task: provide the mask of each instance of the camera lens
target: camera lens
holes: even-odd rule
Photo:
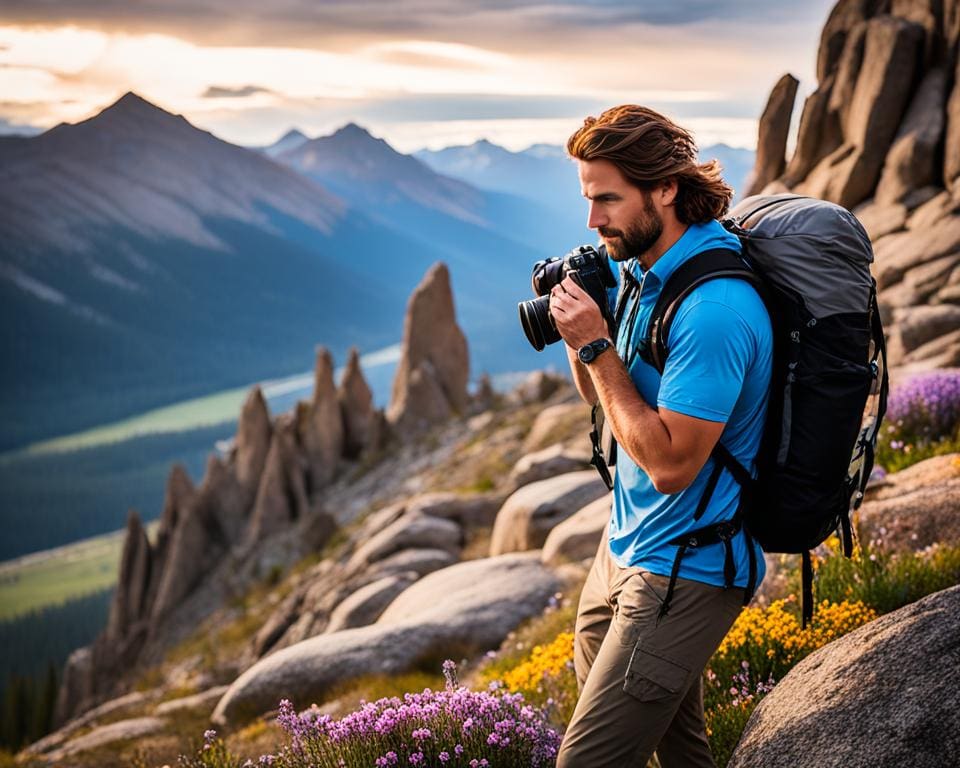
[[[554,343],[561,339],[560,335],[556,329],[549,311],[549,296],[542,296],[538,298],[518,303],[518,307],[521,324],[529,342],[537,351],[542,351],[546,345]]]

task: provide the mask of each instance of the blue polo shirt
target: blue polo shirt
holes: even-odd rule
[[[772,331],[769,316],[756,290],[745,281],[721,277],[699,286],[683,301],[673,321],[667,342],[670,351],[662,378],[656,369],[634,354],[629,373],[643,399],[651,405],[705,420],[726,423],[720,441],[743,465],[755,473],[755,462],[764,426],[772,364]],[[694,512],[702,496],[715,460],[709,458],[690,486],[673,496],[658,493],[648,475],[621,448],[618,452],[609,539],[612,556],[622,566],[634,566],[669,577],[678,547],[667,542],[690,530],[732,518],[739,503],[739,486],[728,470],[722,473],[703,517],[694,521]],[[628,352],[647,336],[652,309],[666,280],[683,263],[706,249],[725,248],[740,251],[739,240],[715,222],[690,226],[678,241],[645,272],[634,260],[627,263],[642,286],[636,308],[627,303],[616,344],[621,358],[628,361]],[[721,543],[688,550],[681,561],[678,577],[723,587],[724,548]],[[737,569],[736,586],[747,585],[749,564],[746,540],[742,532],[732,541]],[[758,586],[764,575],[763,553],[756,543]]]

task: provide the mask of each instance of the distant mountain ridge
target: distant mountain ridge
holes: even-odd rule
[[[575,165],[569,160],[563,147],[546,144],[537,144],[519,152],[513,152],[486,140],[480,140],[470,145],[449,147],[441,150],[422,150],[413,154],[438,172],[464,181],[482,189],[506,192],[530,198],[557,210],[573,215],[585,216],[585,208],[580,194]],[[720,161],[725,179],[733,186],[739,198],[746,188],[747,178],[753,167],[755,154],[752,150],[730,147],[724,144],[716,144],[702,148],[700,155],[702,162],[715,158]]]
[[[0,137],[0,357],[7,372],[2,387],[0,450],[98,424],[164,404],[261,379],[301,371],[305,351],[324,342],[340,360],[351,344],[369,351],[398,341],[394,319],[429,265],[441,259],[450,265],[458,309],[472,339],[476,367],[494,372],[542,364],[527,346],[516,319],[515,301],[527,297],[532,261],[583,241],[576,228],[524,199],[494,194],[442,176],[355,126],[329,141],[302,143],[283,164],[260,152],[234,146],[130,93],[91,119],[75,125],[61,125],[37,137]]]
[[[282,137],[272,144],[259,149],[270,157],[275,157],[282,153],[293,149],[305,142],[310,141],[308,137],[298,129],[293,128],[286,132]]]

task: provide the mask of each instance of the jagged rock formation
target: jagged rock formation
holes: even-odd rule
[[[260,707],[255,699],[276,706],[269,676],[307,648],[320,653],[299,672],[305,689],[316,684],[317,689],[379,669],[400,669],[423,663],[423,653],[431,656],[491,645],[519,620],[538,613],[557,587],[566,590],[584,576],[582,563],[547,564],[538,552],[474,559],[486,551],[491,526],[510,489],[507,473],[522,455],[521,446],[544,403],[525,403],[516,393],[503,397],[497,410],[450,422],[434,432],[434,439],[393,446],[348,481],[334,483],[310,501],[336,510],[346,526],[316,565],[290,568],[265,595],[259,591],[272,582],[272,565],[299,562],[303,549],[283,549],[278,543],[303,540],[308,529],[298,520],[249,552],[271,580],[259,580],[256,600],[237,602],[251,584],[235,578],[218,591],[211,588],[228,572],[245,570],[244,547],[230,549],[217,572],[207,576],[169,615],[149,629],[168,633],[148,640],[137,662],[162,672],[163,682],[144,694],[117,697],[75,719],[28,749],[29,756],[47,762],[63,750],[84,750],[71,756],[87,757],[87,743],[79,729],[110,741],[98,749],[117,750],[113,731],[100,728],[120,719],[134,727],[138,718],[151,717],[164,721],[160,730],[144,738],[148,751],[171,737],[186,717],[206,717],[221,697],[230,721]],[[581,409],[579,418],[549,418],[536,441],[553,436],[554,443],[571,446],[583,441],[589,410]],[[172,473],[166,516],[179,521],[199,496],[181,469]],[[94,681],[90,670],[107,671],[100,647],[82,651],[87,664],[70,669],[76,690]],[[176,640],[186,640],[186,656],[167,657],[170,625],[188,627]],[[483,477],[488,468],[472,466],[492,459],[501,468],[489,490],[477,488],[470,478]],[[288,413],[271,423],[271,436],[292,428],[293,415]],[[137,563],[141,539],[132,535],[125,562]],[[576,395],[568,382],[548,403],[568,402]],[[257,634],[237,639],[233,630],[254,621]],[[108,694],[98,687],[72,698],[97,700]],[[191,646],[201,638],[212,640],[214,648],[195,653]],[[169,701],[169,695],[185,687],[197,694]],[[566,542],[557,562],[576,557]],[[233,466],[230,454],[221,463],[227,471]],[[336,712],[338,703],[317,700]],[[293,687],[278,695],[298,694],[301,689]],[[219,683],[236,680],[227,692]],[[314,662],[327,671],[315,674]],[[262,699],[255,689],[263,682]]]
[[[336,473],[337,463],[343,451],[344,434],[339,402],[334,381],[334,367],[332,357],[326,348],[321,347],[317,350],[313,398],[309,403],[300,402],[296,409],[297,435],[309,462],[309,476],[311,488],[319,488],[331,480]]]
[[[385,447],[389,434],[384,413],[374,408],[372,395],[360,368],[358,350],[352,350],[339,388],[334,384],[334,362],[327,348],[317,349],[312,398],[272,421],[261,388],[253,387],[242,408],[235,439],[226,457],[210,456],[202,483],[195,489],[184,469],[176,465],[170,473],[157,541],[151,544],[136,512],[130,512],[118,583],[107,628],[90,647],[77,651],[68,662],[57,708],[57,721],[61,723],[118,691],[122,680],[144,656],[161,648],[179,621],[190,625],[215,607],[219,595],[231,592],[275,562],[265,544],[291,533],[301,554],[322,548],[337,526],[323,504],[324,491],[337,477],[341,464]],[[390,576],[405,584],[458,560],[464,526],[492,516],[491,506],[442,498],[424,504],[433,511],[415,512],[385,531],[387,524],[371,532],[355,563],[331,575],[325,588],[300,595],[283,606],[259,635],[256,646],[262,653],[322,631],[333,609],[349,592]],[[404,351],[394,388],[394,423],[411,432],[467,408],[467,345],[455,319],[447,267],[437,263],[411,297],[405,324]],[[348,606],[336,620],[347,625],[375,612],[383,591],[368,604]]]
[[[864,768],[899,765],[951,766],[960,763],[960,694],[955,673],[960,663],[960,585],[934,594],[880,618],[832,642],[803,660],[763,699],[752,716],[728,765],[732,768],[771,768],[775,766]]]
[[[747,196],[757,194],[769,183],[783,174],[786,163],[785,155],[791,116],[799,80],[788,74],[783,76],[773,89],[761,118],[759,131],[762,141],[758,144],[754,170],[751,182],[746,193]]]
[[[464,413],[468,404],[467,384],[469,375],[469,363],[466,339],[456,322],[449,273],[445,265],[438,263],[433,266],[411,296],[406,313],[401,358],[394,381],[391,402],[387,411],[387,420],[399,434],[417,433],[457,413]]]
[[[899,373],[960,364],[960,75],[960,4],[955,0],[840,0],[833,10],[821,36],[817,67],[819,86],[804,104],[795,151],[785,170],[763,189],[767,193],[788,191],[826,199],[852,209],[863,222],[874,244],[876,259],[874,268],[888,341],[889,364]],[[758,146],[780,148],[779,127],[790,120],[787,110],[777,110],[777,121],[762,121]],[[771,165],[764,153],[758,152],[756,178],[765,179]],[[770,99],[773,105],[784,86],[781,80]]]
[[[337,393],[343,428],[343,453],[346,458],[355,459],[367,448],[377,449],[380,437],[377,433],[379,424],[373,403],[372,393],[363,376],[360,367],[358,350],[354,347],[349,351],[348,360]]]
[[[311,465],[308,457],[299,450],[297,439],[297,424],[288,413],[278,418],[250,520],[246,538],[247,545],[252,546],[263,538],[286,528],[293,522],[306,516],[309,507],[307,480]]]
[[[172,467],[156,542],[151,544],[136,512],[130,513],[117,587],[105,632],[89,647],[75,652],[68,661],[57,707],[57,722],[62,722],[115,692],[116,685],[158,637],[166,624],[174,622],[184,602],[212,580],[225,563],[253,558],[259,542],[299,524],[301,547],[321,548],[336,528],[333,519],[323,508],[319,492],[333,477],[345,449],[341,397],[333,385],[333,362],[327,350],[318,350],[315,379],[317,386],[309,403],[301,403],[295,414],[283,414],[272,422],[260,387],[253,387],[242,408],[233,447],[224,459],[211,454],[202,483],[195,489],[182,465]],[[375,424],[378,413],[354,394],[367,388],[356,360],[342,389],[352,393],[347,399],[357,413],[363,413],[368,424]],[[354,431],[353,456],[365,449],[371,436]]]

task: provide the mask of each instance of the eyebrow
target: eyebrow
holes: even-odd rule
[[[620,194],[613,192],[601,192],[592,197],[582,190],[582,196],[587,199],[595,201],[608,201],[622,199]]]

